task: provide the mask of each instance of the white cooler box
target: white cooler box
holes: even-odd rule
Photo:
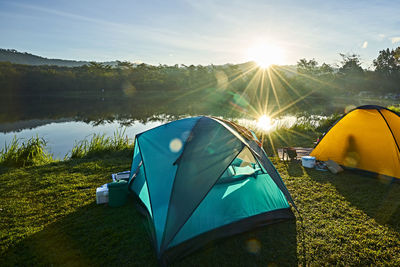
[[[307,168],[314,168],[314,167],[316,163],[316,158],[312,156],[304,156],[301,158],[302,162],[302,166],[306,167]]]
[[[109,199],[109,193],[108,189],[107,184],[105,184],[102,186],[97,188],[96,191],[96,200],[97,204],[101,204],[108,203]]]

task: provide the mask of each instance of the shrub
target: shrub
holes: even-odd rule
[[[131,147],[131,142],[130,144],[129,139],[125,133],[125,129],[121,131],[117,130],[112,137],[108,137],[103,134],[94,134],[90,140],[86,139],[76,143],[72,149],[70,158],[72,159],[77,158],[81,158],[85,156],[95,156],[103,154],[106,152],[115,151],[120,151]]]
[[[326,117],[328,118],[322,119],[319,122],[318,128],[317,126],[315,130],[318,132],[325,133],[333,126],[333,124],[343,116],[343,114],[331,114],[333,115]]]
[[[10,144],[6,144],[4,148],[0,152],[0,164],[5,166],[12,167],[20,167],[38,165],[48,163],[52,161],[52,155],[47,152],[45,148],[47,143],[43,138],[36,137],[32,137],[26,141],[14,137]]]
[[[394,106],[393,104],[392,106],[388,106],[388,110],[389,109],[399,114],[400,114],[400,105]]]

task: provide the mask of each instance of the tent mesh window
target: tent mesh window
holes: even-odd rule
[[[250,177],[256,177],[256,175],[264,173],[258,162],[250,151],[246,146],[240,153],[227,168],[216,183],[219,184],[235,182],[246,179]]]

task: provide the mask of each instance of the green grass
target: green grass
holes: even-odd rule
[[[46,141],[42,138],[37,136],[26,140],[14,138],[10,144],[5,144],[5,146],[0,152],[0,165],[11,167],[17,167],[32,166],[44,164],[53,161],[52,157],[46,150]]]
[[[109,138],[99,135],[84,143],[84,148],[77,155],[63,161],[42,163],[38,165],[15,168],[0,166],[0,266],[33,265],[112,266],[157,266],[156,257],[147,233],[144,220],[134,207],[132,196],[124,207],[116,208],[95,204],[95,188],[111,180],[109,174],[130,169],[133,150],[129,140],[120,132]],[[302,215],[295,213],[296,220],[284,222],[213,242],[173,265],[176,266],[235,266],[358,265],[400,265],[400,183],[360,175],[350,172],[344,172],[337,175],[303,168],[299,162],[284,163],[272,158]],[[330,123],[320,124],[319,128],[312,128],[304,121],[290,129],[279,130],[271,135],[272,146],[265,135],[265,148],[272,154],[272,147],[296,145],[310,146],[319,134],[327,129]]]
[[[301,213],[304,221],[304,229],[298,228],[298,241],[304,245],[304,254],[299,253],[299,262],[314,265],[400,265],[400,260],[400,209],[397,203],[400,196],[400,185],[381,180],[363,176],[348,172],[344,172],[337,175],[302,168],[299,163],[284,164],[279,162],[275,162]]]
[[[54,161],[51,154],[47,152],[46,147],[47,143],[45,139],[37,136],[26,140],[22,139],[17,139],[16,137],[0,151],[0,166],[11,167],[11,168],[16,167],[37,166],[49,163]],[[104,134],[93,134],[90,139],[85,139],[76,143],[72,149],[70,155],[65,155],[65,160],[87,157],[95,157],[104,155],[113,151],[119,151],[132,148],[133,145],[124,130],[116,130],[113,134],[113,136],[107,136]]]
[[[110,174],[130,168],[132,148],[119,151],[114,151],[100,157],[86,157],[31,167],[0,169],[0,266],[31,265],[87,265],[106,266],[110,265],[155,266],[157,262],[142,218],[135,209],[133,199],[121,208],[111,208],[106,205],[95,205],[95,188],[110,181]],[[200,266],[260,266],[275,265],[279,266],[312,265],[400,265],[400,185],[347,172],[337,175],[305,169],[297,162],[288,164],[274,160],[276,166],[281,174],[301,213],[302,221],[298,215],[296,220],[273,225],[247,233],[213,242],[174,265],[179,266],[195,265]]]
[[[134,211],[132,201],[125,207],[113,209],[103,205],[99,206],[95,204],[95,191],[96,187],[110,181],[110,174],[130,168],[132,150],[123,150],[98,158],[94,157],[53,163],[36,167],[8,169],[0,169],[0,196],[0,214],[0,241],[0,266],[31,265],[88,265],[104,265],[104,263],[111,263],[115,260],[120,264],[133,259],[128,256],[132,250],[139,252],[144,247],[148,246],[147,252],[151,254],[151,246],[149,242],[139,214]],[[141,264],[149,262],[149,258],[145,257]],[[139,255],[134,260],[139,263]]]
[[[91,140],[85,139],[76,143],[71,152],[70,158],[72,159],[97,156],[114,151],[118,151],[126,149],[132,148],[133,144],[132,145],[128,137],[125,133],[125,129],[121,131],[117,129],[114,133],[113,136],[109,137],[104,134],[96,134],[92,135]],[[65,156],[68,158],[68,155]]]

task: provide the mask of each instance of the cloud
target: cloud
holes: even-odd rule
[[[365,41],[362,46],[363,49],[364,47],[364,49],[368,47],[368,43],[369,42]]]
[[[391,40],[393,44],[399,42],[400,42],[400,37],[394,37],[392,38],[391,39]]]
[[[378,40],[381,41],[385,38],[385,34],[378,34]]]
[[[216,36],[207,36],[196,34],[192,34],[189,39],[188,36],[184,36],[178,32],[163,28],[159,28],[140,26],[140,27],[130,24],[120,23],[84,16],[49,8],[27,4],[11,3],[15,6],[31,10],[38,11],[63,17],[70,19],[101,25],[105,28],[112,29],[113,33],[118,32],[126,36],[139,36],[143,39],[156,42],[164,45],[168,45],[185,49],[189,49],[207,51],[218,53],[226,52],[235,53],[236,51],[233,47],[237,41],[229,38]],[[230,49],[225,48],[230,46]],[[223,43],[225,45],[219,45]]]

